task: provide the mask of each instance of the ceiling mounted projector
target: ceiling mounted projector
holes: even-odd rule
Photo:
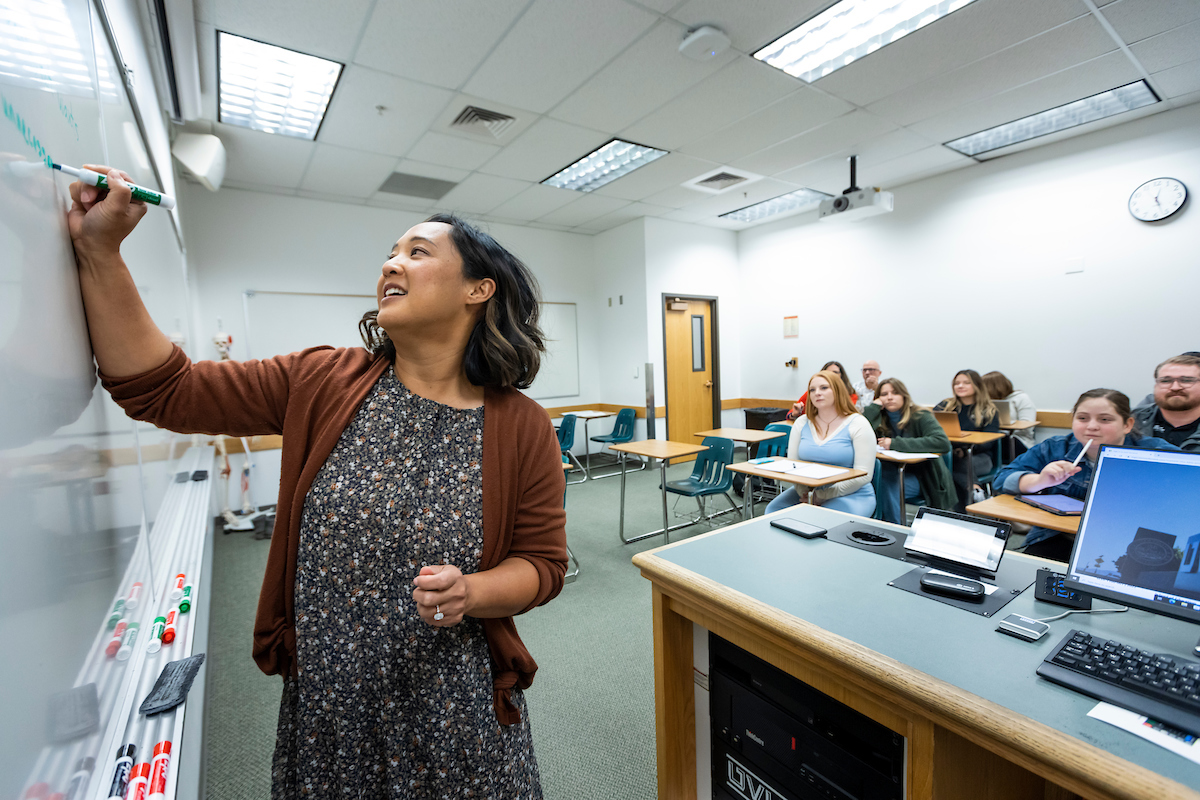
[[[840,195],[822,201],[819,206],[819,220],[824,221],[836,219],[850,221],[891,212],[894,206],[894,195],[890,192],[882,191],[878,188],[861,189],[856,184],[856,156],[850,156],[850,186]]]
[[[715,57],[725,51],[730,46],[730,39],[725,33],[716,27],[706,25],[689,32],[679,46],[679,52],[692,59],[703,62]]]

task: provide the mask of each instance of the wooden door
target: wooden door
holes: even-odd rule
[[[690,299],[682,300],[667,298],[664,309],[664,325],[666,372],[666,406],[668,439],[688,443],[700,441],[693,433],[718,427],[714,417],[713,318],[711,301]],[[673,461],[691,461],[693,455]]]

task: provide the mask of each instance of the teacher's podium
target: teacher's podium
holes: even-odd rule
[[[859,518],[804,504],[638,555],[632,560],[652,583],[659,799],[711,797],[708,667],[708,631],[905,738],[903,798],[1128,798],[1200,800],[1200,766],[1086,714],[1097,701],[1036,677],[1035,668],[1070,629],[1076,628],[1157,652],[1190,653],[1200,627],[1140,611],[1070,616],[1051,624],[1050,634],[1032,643],[996,632],[997,619],[1013,612],[1040,619],[1066,610],[1034,599],[1031,588],[1016,596],[994,617],[985,617],[888,585],[915,565],[825,539],[805,540],[769,526],[771,518],[791,517],[830,528]],[[1051,564],[1009,551],[1003,559],[1028,559],[1030,566]],[[906,529],[870,520],[871,525],[904,535]]]

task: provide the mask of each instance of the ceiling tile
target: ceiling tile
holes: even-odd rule
[[[352,64],[345,70],[333,97],[318,136],[321,142],[396,156],[405,155],[453,96],[452,92],[384,74]],[[381,113],[376,106],[384,106]]]
[[[593,151],[611,139],[609,135],[549,118],[542,118],[501,151],[481,168],[482,172],[537,182],[541,181]]]
[[[1170,98],[1176,98],[1200,90],[1200,60],[1195,60],[1152,75],[1156,85]]]
[[[803,87],[794,93],[713,134],[680,148],[682,152],[726,164],[741,155],[755,152],[817,127],[854,109],[849,103],[807,87]]]
[[[848,155],[857,155],[857,174],[859,186],[880,186],[886,177],[879,172],[885,164],[940,145],[905,129],[899,129],[851,147],[845,148],[842,152],[778,174],[777,178],[831,194],[838,194],[849,185],[849,172]]]
[[[907,125],[959,106],[987,97],[1078,64],[1115,50],[1117,45],[1096,19],[1090,14],[959,69],[943,74],[902,90],[868,106],[868,110],[901,125]]]
[[[646,145],[672,150],[717,131],[762,108],[799,90],[801,84],[785,73],[752,59],[743,56],[625,130],[621,136]]]
[[[584,194],[575,201],[547,214],[539,219],[539,222],[557,225],[563,225],[571,227],[582,224],[614,211],[622,207],[629,205],[628,201],[616,198],[601,196],[591,193]]]
[[[1193,0],[1121,0],[1105,7],[1102,13],[1125,43],[1133,43],[1170,30],[1175,27],[1200,18],[1200,4]]]
[[[492,215],[525,221],[537,219],[580,198],[577,192],[539,184],[534,184],[492,210]]]
[[[821,127],[749,156],[733,160],[731,165],[766,175],[773,175],[803,164],[847,149],[896,129],[895,124],[861,110],[840,117]]]
[[[989,98],[962,107],[912,125],[909,129],[934,141],[943,142],[974,133],[1138,80],[1140,76],[1123,53],[1115,52],[1089,62]]]
[[[1146,39],[1130,46],[1134,55],[1146,70],[1151,73],[1159,72],[1195,60],[1200,54],[1200,20],[1178,27],[1166,33]],[[1194,2],[1195,7],[1200,8],[1200,2]]]
[[[491,50],[527,4],[529,0],[455,0],[452,12],[436,12],[426,0],[380,0],[373,11],[354,59],[358,63],[387,73],[453,89],[460,87]]]
[[[419,176],[455,182],[461,182],[470,174],[469,170],[428,163],[410,159],[401,159],[396,165],[394,171]]]
[[[615,211],[597,218],[581,225],[577,229],[593,233],[598,233],[640,218],[650,216],[661,217],[675,210],[668,207],[656,206],[643,203],[632,203]]]
[[[678,185],[667,189],[645,198],[646,203],[678,209],[700,201],[706,196],[701,193]]]
[[[733,190],[717,196],[707,197],[696,203],[687,205],[686,210],[700,213],[710,218],[786,194],[799,188],[796,184],[772,179],[763,179],[747,186],[744,190]]]
[[[857,104],[864,106],[923,80],[960,67],[1086,13],[1087,7],[1078,0],[1007,0],[1000,2],[979,0],[817,81],[814,85]]]
[[[642,200],[650,195],[680,184],[714,168],[717,164],[676,153],[670,153],[596,190],[597,194],[630,200]]]
[[[318,142],[299,188],[313,192],[323,192],[355,197],[364,199],[375,193],[383,182],[392,172],[397,160],[395,157],[347,149]]]
[[[463,87],[469,93],[507,103],[539,113],[547,111],[623,50],[654,23],[655,17],[651,13],[618,0],[589,0],[585,3],[563,2],[559,0],[536,0]]]
[[[455,212],[476,213],[486,213],[530,187],[529,182],[476,173],[471,175],[440,199],[436,205],[441,208]]]
[[[672,21],[661,21],[644,36],[551,111],[551,116],[596,129],[616,132],[622,129],[671,100],[680,93],[736,58],[738,54],[732,49],[706,62],[697,62],[678,53],[678,46],[684,34],[683,28]]]
[[[314,142],[218,123],[214,123],[214,131],[224,145],[226,152],[226,178],[247,183],[266,184],[279,187],[298,188],[311,156],[316,146]]]
[[[871,170],[870,185],[889,190],[896,186],[933,174],[976,164],[975,160],[940,145],[936,145],[877,165]]]
[[[366,204],[370,206],[428,213],[434,209],[435,201],[427,199],[411,197],[389,193],[377,192],[367,199]]]
[[[411,159],[463,169],[473,170],[485,163],[499,152],[499,147],[435,132],[427,132],[407,154]]]
[[[820,12],[832,3],[828,0],[755,0],[751,2],[729,2],[725,0],[689,0],[669,15],[692,28],[707,24],[717,26],[730,36],[733,48],[746,53],[752,53]]]
[[[220,30],[309,54],[346,63],[350,62],[372,0],[343,0],[333,3],[322,0],[256,0],[250,3],[239,0],[213,0],[213,12],[215,27]]]
[[[666,13],[676,6],[680,4],[681,0],[629,0],[629,1],[655,12],[660,13]]]

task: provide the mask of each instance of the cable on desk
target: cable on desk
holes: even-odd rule
[[[1128,607],[1120,606],[1115,608],[1095,609],[1086,610],[1080,609],[1069,610],[1058,615],[1047,618],[1038,619],[1034,621],[1046,623],[1059,620],[1071,614],[1115,613],[1119,613],[1129,611]]]

